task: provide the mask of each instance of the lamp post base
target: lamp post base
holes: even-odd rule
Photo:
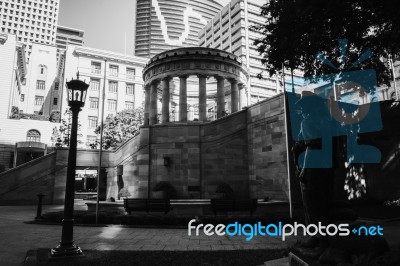
[[[74,244],[73,241],[70,243],[64,244],[60,242],[60,246],[59,244],[56,248],[52,248],[50,253],[50,257],[53,258],[58,258],[75,257],[84,256],[84,255],[80,247]]]

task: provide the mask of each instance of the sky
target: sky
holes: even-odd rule
[[[133,44],[135,0],[60,0],[59,23],[57,24],[86,31],[84,35],[85,46],[121,53],[125,53],[125,33],[126,35],[126,53],[133,56]],[[231,0],[216,0],[224,6]]]

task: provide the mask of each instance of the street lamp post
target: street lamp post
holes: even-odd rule
[[[62,234],[60,244],[55,248],[51,249],[51,257],[62,257],[81,256],[83,253],[79,246],[75,245],[73,238],[73,221],[74,202],[75,180],[76,159],[78,116],[79,112],[84,105],[87,91],[89,85],[79,79],[79,74],[77,79],[66,82],[68,93],[68,104],[72,113],[72,123],[70,139],[67,174],[64,208],[64,215],[62,223]]]

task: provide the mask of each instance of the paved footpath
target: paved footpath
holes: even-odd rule
[[[261,249],[284,248],[294,243],[295,238],[288,238],[284,243],[279,237],[268,237],[256,236],[250,241],[246,241],[244,236],[233,237],[225,236],[207,236],[203,235],[197,236],[188,236],[187,229],[154,229],[132,228],[110,227],[94,227],[74,226],[74,237],[76,242],[82,249],[113,250],[224,250],[251,249]],[[40,248],[51,248],[56,246],[60,240],[61,232],[61,226],[57,225],[46,225],[26,224],[22,222],[34,219],[36,212],[36,206],[0,206],[0,265],[8,266],[19,265],[22,263],[26,253],[29,249]],[[390,245],[399,244],[400,240],[400,222],[397,221],[383,224],[385,237]],[[51,211],[62,210],[62,206],[44,206],[44,212]]]
[[[220,250],[255,249],[262,249],[283,248],[293,243],[296,239],[290,238],[284,242],[279,237],[264,237],[256,236],[250,241],[246,241],[244,236],[235,237],[223,236],[207,236],[203,235],[197,236],[188,236],[187,229],[154,229],[132,228],[110,227],[94,227],[74,226],[74,237],[75,241],[82,249],[111,250]],[[0,206],[0,265],[6,265],[8,266],[19,265],[23,262],[27,250],[37,248],[51,248],[56,246],[60,240],[61,232],[61,226],[55,225],[46,225],[26,224],[22,222],[34,219],[36,212],[36,206]],[[58,210],[62,210],[62,206],[43,206],[44,212]]]

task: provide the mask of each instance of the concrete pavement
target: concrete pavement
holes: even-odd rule
[[[256,236],[250,241],[246,241],[244,236],[228,237],[230,236],[208,236],[204,235],[196,236],[188,236],[187,229],[154,229],[140,228],[100,227],[74,226],[74,237],[76,242],[82,249],[109,250],[225,250],[252,249],[273,249],[284,248],[292,244],[297,240],[293,237],[289,237],[284,243],[279,237],[268,237]],[[28,250],[38,248],[51,248],[56,246],[60,240],[61,232],[61,226],[57,225],[48,225],[26,224],[23,222],[33,220],[36,215],[36,206],[0,206],[0,265],[12,266],[21,264]],[[380,224],[384,229],[384,236],[390,245],[400,244],[400,221],[394,221]],[[44,212],[62,210],[64,206],[43,206]],[[75,208],[80,209],[85,207],[79,205]]]
[[[255,249],[273,249],[284,248],[292,243],[296,240],[292,237],[283,243],[279,237],[264,237],[256,236],[250,241],[246,241],[244,236],[233,237],[225,236],[208,236],[204,235],[196,236],[188,236],[187,229],[157,229],[135,228],[74,226],[74,237],[76,242],[82,249],[109,250],[220,250]],[[9,266],[18,265],[22,263],[28,249],[43,248],[51,248],[56,246],[60,240],[61,232],[61,226],[57,225],[48,225],[26,224],[22,222],[26,221],[33,220],[36,215],[36,206],[0,206],[0,265],[5,265]],[[58,210],[62,209],[62,206],[43,206],[44,212]]]

